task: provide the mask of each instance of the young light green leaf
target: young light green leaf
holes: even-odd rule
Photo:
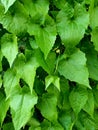
[[[15,87],[19,84],[19,76],[15,73],[17,72],[12,69],[10,69],[6,71],[4,75],[4,81],[3,79],[4,82],[4,86],[7,100],[11,95],[13,95]]]
[[[12,6],[16,0],[1,0],[1,2],[5,8],[5,14],[7,12],[11,5]]]
[[[37,102],[37,97],[35,93],[33,91],[32,94],[25,92],[27,93],[21,92],[20,92],[16,94],[11,97],[10,103],[12,118],[15,130],[20,130],[21,128],[22,127],[27,123],[31,116],[32,115],[31,110]]]
[[[6,117],[7,112],[9,108],[9,100],[6,100],[6,98],[3,94],[3,93],[0,92],[0,124],[2,125],[3,122],[5,117]]]
[[[91,36],[91,40],[94,44],[96,52],[97,50],[98,52],[98,27],[97,27],[93,29]]]
[[[90,88],[89,81],[88,79],[89,75],[88,70],[86,66],[86,59],[85,55],[82,51],[78,50],[70,56],[69,59],[65,59],[60,61],[59,63],[58,70],[61,75],[63,75],[63,76],[71,81],[74,81],[78,83],[86,86]]]
[[[1,49],[3,56],[5,56],[7,59],[10,65],[10,68],[12,66],[14,59],[15,61],[16,56],[18,53],[18,48],[17,41],[17,37],[16,36],[12,34],[8,34],[6,33],[1,39]]]
[[[82,88],[80,88],[72,90],[69,96],[69,100],[72,108],[76,115],[79,113],[86,103],[88,98],[88,94],[87,90]]]
[[[85,110],[93,119],[94,109],[94,97],[92,91],[88,90],[88,99],[86,103],[83,108],[84,112]]]
[[[85,31],[85,30],[87,27],[89,23],[89,14],[86,12],[84,7],[80,4],[76,4],[74,8],[70,5],[67,2],[65,8],[60,11],[57,16],[57,26],[58,32],[60,36],[66,47],[69,47],[77,45],[82,38],[83,38]]]
[[[2,5],[0,5],[0,22],[3,26],[8,31],[12,33],[16,34],[20,35],[18,34],[24,34],[22,33],[26,32],[27,28],[28,15],[23,5],[24,4],[22,4],[18,1],[16,1],[14,5],[11,9],[12,10],[8,10],[8,11],[5,15],[4,13],[4,9]]]
[[[48,88],[51,83],[55,85],[54,86],[60,91],[60,78],[58,76],[54,76],[50,75],[45,78],[46,90]]]
[[[51,121],[53,121],[57,120],[57,107],[56,109],[57,101],[57,97],[55,95],[49,94],[43,94],[43,95],[40,99],[38,103],[38,106],[37,106],[41,112],[42,115],[47,119]]]

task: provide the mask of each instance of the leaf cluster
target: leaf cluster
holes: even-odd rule
[[[9,130],[7,129],[16,130],[83,130],[98,130],[98,0],[30,0],[0,0],[0,128],[3,130]]]

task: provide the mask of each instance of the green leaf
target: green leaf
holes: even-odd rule
[[[32,126],[28,129],[31,130],[41,130],[41,127],[36,127]]]
[[[11,5],[12,6],[16,0],[1,0],[1,2],[5,8],[5,14],[7,12]]]
[[[89,73],[89,77],[95,80],[98,80],[98,71],[97,73],[98,67],[98,60],[97,53],[94,49],[93,45],[90,46],[90,44],[87,48],[86,53],[87,61],[87,65]]]
[[[48,13],[49,7],[49,1],[47,0],[43,0],[43,2],[39,0],[35,1],[29,0],[21,0],[24,5],[25,8],[28,13],[31,17],[35,17],[34,16],[36,17],[38,13],[41,17],[42,20],[43,17],[44,16]]]
[[[46,62],[49,68],[51,73],[54,73],[56,61],[56,56],[55,52],[50,52],[47,57]]]
[[[12,34],[8,34],[6,33],[1,39],[1,49],[3,56],[5,56],[7,59],[10,65],[10,68],[12,66],[13,62],[15,59],[18,53],[17,39],[17,37],[16,36]]]
[[[4,10],[4,9],[2,5],[0,5],[0,22],[3,26],[5,29],[8,29],[6,30],[12,33],[17,34],[19,34],[17,35],[25,33],[27,29],[28,15],[23,5],[24,4],[22,4],[18,1],[16,1],[14,5],[14,7],[13,5],[9,11],[8,9],[8,11],[5,15]]]
[[[34,53],[36,58],[37,58],[37,60],[40,66],[49,74],[51,73],[47,63],[45,59],[44,60],[44,56],[40,49],[36,49]]]
[[[39,99],[38,106],[39,110],[40,110],[42,115],[47,119],[51,121],[53,121],[57,120],[57,107],[56,109],[57,101],[57,97],[54,95],[50,94],[46,93],[48,94],[43,94],[43,96]]]
[[[27,123],[30,124],[29,130],[41,130],[40,124],[35,118],[31,118],[29,122]]]
[[[44,53],[45,59],[46,59],[49,52],[52,48],[55,42],[56,38],[56,28],[55,24],[53,20],[50,16],[49,17],[47,14],[46,19],[44,24],[40,26],[35,24],[30,24],[28,28],[28,33],[31,35],[35,35],[35,38],[36,42],[40,48],[43,53]]]
[[[53,0],[54,5],[59,9],[65,8],[64,7],[66,3],[66,1],[64,0],[61,1],[57,0]]]
[[[89,75],[88,70],[86,66],[86,59],[85,55],[82,51],[78,50],[70,56],[69,59],[65,59],[59,62],[58,70],[61,75],[63,75],[63,76],[71,81],[74,81],[78,83],[86,86],[90,88],[89,84],[89,80],[88,79]]]
[[[15,87],[19,84],[19,76],[17,75],[15,70],[11,69],[10,69],[6,71],[4,75],[4,81],[3,79],[4,82],[4,86],[7,100],[11,95],[13,95]]]
[[[32,115],[31,110],[37,102],[37,97],[35,93],[33,91],[32,94],[28,93],[26,89],[25,91],[27,92],[19,92],[12,96],[10,102],[11,111],[12,115],[12,118],[15,130],[20,130],[21,128],[22,127],[27,123],[31,116]]]
[[[67,81],[64,77],[60,78],[60,91],[61,89],[58,101],[58,105],[60,109],[67,110],[69,110],[71,108],[69,100],[69,91],[70,93],[69,89],[70,87],[68,83],[68,79]]]
[[[59,121],[63,127],[64,129],[68,130],[72,130],[73,126],[72,118],[70,114],[70,113],[63,111],[59,113]]]
[[[32,54],[28,60],[27,61],[24,55],[22,54],[21,54],[17,56],[19,57],[16,59],[15,66],[14,66],[17,72],[17,73],[20,77],[21,78],[29,85],[31,93],[32,93],[33,83],[34,85],[34,79],[36,74],[36,70],[39,65],[39,63],[37,61],[36,57],[33,55]],[[28,77],[27,75],[28,73]]]
[[[83,112],[81,112],[79,116],[79,120],[80,120],[85,129],[83,130],[95,130],[95,122],[96,121],[92,120],[92,118],[88,116],[89,115]]]
[[[48,88],[51,83],[53,83],[56,88],[60,91],[60,78],[58,76],[54,76],[50,75],[45,78],[46,90]]]
[[[77,114],[78,114],[84,106],[86,103],[88,98],[88,94],[87,90],[82,88],[80,88],[72,90],[69,96],[69,100],[72,108],[76,115]]]
[[[6,116],[7,112],[9,108],[9,100],[6,100],[6,98],[3,93],[0,92],[0,124],[2,125],[3,122]]]
[[[87,12],[86,12],[84,7],[80,4],[76,4],[74,8],[70,5],[66,3],[66,4],[65,8],[60,11],[57,16],[57,26],[58,32],[60,36],[66,47],[72,47],[78,44],[83,37],[85,32],[85,30],[87,27],[89,23],[89,16]]]
[[[98,14],[98,5],[95,9],[94,7],[92,11],[90,14],[90,25],[92,29],[93,29],[98,26],[98,21],[97,23],[98,19],[98,16],[97,18]]]
[[[94,109],[94,97],[92,91],[88,90],[88,99],[86,103],[83,108],[84,112],[85,110],[93,119]]]
[[[52,123],[46,120],[44,120],[41,125],[41,130],[64,130],[64,129],[57,121]]]
[[[93,29],[91,36],[91,40],[93,43],[95,47],[95,50],[98,51],[98,27],[97,27]]]

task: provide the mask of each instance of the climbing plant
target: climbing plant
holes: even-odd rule
[[[98,0],[0,0],[0,128],[3,130],[48,130],[98,130]]]

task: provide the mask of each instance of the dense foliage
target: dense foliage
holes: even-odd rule
[[[98,130],[98,0],[0,0],[0,126],[2,130],[28,130],[94,130]]]

